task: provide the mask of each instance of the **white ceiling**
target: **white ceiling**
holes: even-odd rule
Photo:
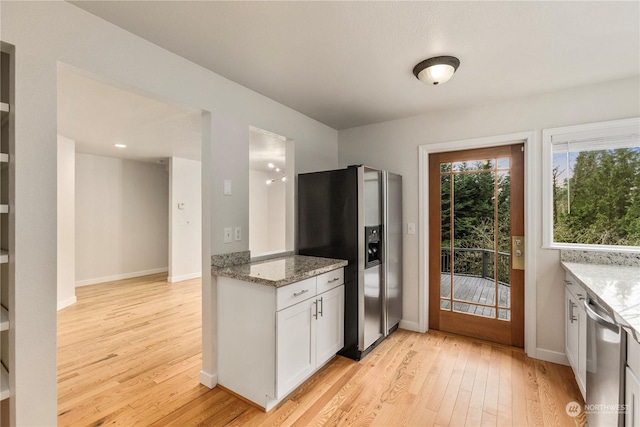
[[[337,129],[341,129],[420,114],[440,109],[483,104],[524,96],[640,75],[640,2],[581,1],[561,2],[376,2],[362,1],[292,2],[152,1],[81,1],[74,4],[156,44]],[[425,86],[413,76],[412,69],[420,60],[439,55],[455,55],[462,63],[452,80],[445,85],[434,87]]]
[[[169,157],[179,157],[194,160],[201,160],[201,113],[164,102],[86,77],[65,67],[60,67],[58,71],[58,133],[76,142],[76,152],[96,155],[145,161],[165,160]],[[114,147],[116,143],[128,145],[125,149]]]

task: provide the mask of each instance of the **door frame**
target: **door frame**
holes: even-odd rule
[[[531,357],[537,358],[536,324],[537,320],[536,305],[536,258],[535,254],[539,237],[535,229],[535,221],[538,214],[535,208],[536,192],[535,171],[539,168],[533,151],[537,145],[537,135],[535,131],[502,135],[421,145],[419,147],[419,273],[418,296],[419,302],[418,325],[419,332],[425,332],[429,329],[428,320],[429,296],[428,275],[429,245],[429,210],[425,204],[429,199],[429,154],[443,152],[490,147],[520,143],[524,143],[524,184],[525,198],[524,202],[525,218],[525,275],[524,282],[525,292],[524,327],[525,353]]]

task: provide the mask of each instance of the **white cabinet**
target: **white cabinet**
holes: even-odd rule
[[[317,339],[316,345],[317,365],[322,365],[336,354],[344,345],[344,285],[319,295],[319,306],[316,330]]]
[[[317,322],[315,318],[317,311],[317,299],[311,298],[280,311],[277,314],[277,398],[281,398],[294,388],[315,371],[316,367],[316,340]]]
[[[344,284],[320,294],[315,297],[296,304],[277,313],[277,398],[283,397],[334,356],[344,346]]]
[[[565,353],[573,370],[580,390],[584,399],[586,390],[586,356],[587,350],[586,345],[587,335],[586,328],[587,324],[586,313],[583,303],[587,293],[579,286],[574,278],[567,273],[565,284]]]
[[[627,334],[627,356],[626,354],[627,365],[625,369],[625,403],[626,407],[625,418],[625,427],[635,427],[640,426],[640,344],[629,334]]]
[[[343,268],[279,288],[225,277],[217,277],[218,384],[269,410],[335,355],[343,347],[344,321],[344,299]]]
[[[625,383],[625,402],[626,406],[625,421],[625,427],[636,427],[640,425],[640,379],[635,375],[631,369],[627,366],[626,368]]]

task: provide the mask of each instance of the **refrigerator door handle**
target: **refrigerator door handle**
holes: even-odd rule
[[[382,335],[386,337],[389,329],[388,312],[389,311],[387,285],[388,281],[388,241],[389,233],[388,190],[388,171],[382,171],[381,182],[382,180],[382,195],[381,199],[382,209],[382,235],[381,278],[380,290],[382,310]]]
[[[365,208],[364,191],[364,166],[357,166],[357,240],[358,244],[357,253],[357,336],[358,338],[357,347],[359,351],[365,351],[365,288],[364,283],[365,279],[364,275],[365,259],[365,216],[364,212]]]

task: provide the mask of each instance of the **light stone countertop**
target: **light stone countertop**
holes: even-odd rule
[[[563,268],[576,278],[586,289],[588,294],[595,296],[599,303],[615,312],[616,319],[619,323],[632,329],[635,335],[635,339],[640,342],[640,266],[616,265],[605,265],[562,261]]]
[[[251,262],[223,268],[213,267],[211,271],[212,275],[232,278],[244,281],[256,283],[276,287],[280,287],[344,267],[349,263],[345,260],[315,257],[296,255],[256,262]]]

